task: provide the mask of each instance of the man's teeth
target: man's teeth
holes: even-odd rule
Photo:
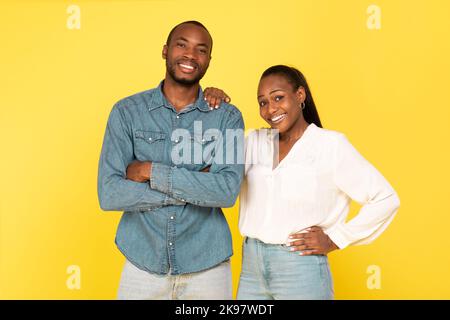
[[[191,70],[195,69],[194,68],[193,66],[182,64],[180,64],[181,67]]]
[[[277,122],[280,121],[285,118],[286,114],[281,114],[281,115],[271,118],[272,123],[273,122]]]

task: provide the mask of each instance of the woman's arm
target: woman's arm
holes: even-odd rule
[[[327,230],[327,234],[341,249],[349,245],[364,244],[368,244],[378,237],[388,226],[396,214],[400,204],[398,195],[389,183],[376,168],[367,161],[350,143],[343,134],[338,141],[335,154],[334,181],[337,187],[355,201],[362,205],[362,207],[357,215],[351,221],[345,222],[346,216],[340,217],[339,222]]]
[[[346,223],[346,216],[341,216],[336,224],[324,231],[319,227],[315,226],[294,234],[290,235],[288,244],[293,252],[298,251],[302,255],[325,255],[334,250],[344,248],[350,245],[368,244],[378,237],[388,226],[397,212],[400,202],[396,193],[381,173],[365,159],[359,153],[342,134],[338,139],[335,150],[333,177],[334,182],[337,187],[355,201],[362,205],[358,215]]]
[[[220,105],[223,101],[227,103],[231,103],[231,99],[223,90],[216,88],[212,87],[208,87],[203,92],[205,100],[208,104],[211,110],[212,109],[218,109]]]

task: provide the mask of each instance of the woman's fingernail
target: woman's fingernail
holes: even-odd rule
[[[286,243],[286,246],[289,246],[287,247],[291,246],[291,243],[287,242],[289,243]]]
[[[213,111],[213,107],[209,107],[210,112],[212,109]]]
[[[303,251],[302,253],[300,250],[299,255],[303,255]]]
[[[290,239],[293,239],[293,236],[289,236]]]
[[[294,251],[295,249],[296,248],[291,248],[290,251]]]
[[[218,109],[219,107],[219,105],[217,105],[216,104],[215,109]]]

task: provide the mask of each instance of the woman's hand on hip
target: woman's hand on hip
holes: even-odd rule
[[[287,246],[290,247],[292,252],[298,253],[303,256],[310,255],[326,255],[331,251],[339,249],[337,246],[329,237],[320,227],[313,226],[305,230],[308,232],[295,233],[290,235],[288,241]]]

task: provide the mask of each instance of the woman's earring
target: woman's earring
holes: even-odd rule
[[[305,106],[305,102],[302,102],[300,107],[301,107],[302,110],[304,110],[306,105]]]

